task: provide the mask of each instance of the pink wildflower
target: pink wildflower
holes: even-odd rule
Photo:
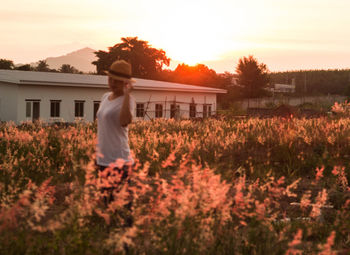
[[[110,215],[107,213],[101,212],[103,211],[99,209],[95,209],[95,211],[100,217],[104,218],[104,219],[108,225],[109,223],[110,225]]]
[[[310,214],[311,217],[315,218],[320,216],[321,214],[321,208],[326,204],[328,196],[327,191],[326,189],[323,189],[318,195],[316,198],[316,203],[314,204],[312,204],[312,210]]]
[[[286,253],[286,255],[293,255],[302,254],[302,251],[299,249],[295,247],[299,246],[301,244],[302,240],[303,231],[300,229],[299,228],[293,239],[290,243],[289,241],[288,247],[289,247]]]
[[[339,171],[339,167],[338,166],[334,166],[333,171],[332,169],[332,174],[336,176],[340,173]]]
[[[316,181],[319,181],[322,177],[323,179],[323,172],[325,168],[324,167],[323,165],[322,168],[318,168],[317,166],[316,171]]]
[[[332,231],[330,235],[327,239],[327,241],[324,245],[320,245],[321,253],[320,251],[319,255],[333,255],[338,254],[334,251],[332,251],[332,247],[334,244],[335,239],[336,235],[335,231]]]
[[[172,151],[174,152],[171,152],[166,160],[162,162],[162,167],[165,168],[169,166],[172,166],[173,165],[173,161],[177,158],[176,157],[175,155],[176,151]]]

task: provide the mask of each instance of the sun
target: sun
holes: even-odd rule
[[[192,39],[191,42],[184,43],[180,41],[171,43],[168,46],[167,54],[172,60],[182,62],[189,65],[194,65],[200,63],[204,61],[213,60],[218,58],[219,53],[209,48],[211,44],[206,44],[198,40]]]
[[[225,49],[223,49],[223,42],[218,40],[214,37],[210,36],[206,32],[204,27],[197,27],[193,24],[187,24],[187,23],[180,26],[182,29],[176,27],[169,33],[161,39],[161,43],[162,47],[170,58],[174,61],[182,62],[189,65],[194,65],[200,63],[204,61],[211,61],[219,59],[223,53]]]
[[[219,59],[222,54],[233,45],[226,45],[225,36],[227,33],[226,29],[222,24],[222,19],[214,18],[209,8],[197,12],[198,6],[187,8],[170,12],[168,16],[164,17],[162,21],[157,23],[156,28],[151,33],[150,37],[155,44],[154,46],[160,46],[173,61],[183,62],[187,64],[192,65],[206,61],[211,61]]]
[[[241,9],[233,8],[227,8],[224,10],[214,1],[205,0],[197,1],[180,0],[165,4],[160,0],[152,3],[151,11],[144,11],[150,8],[149,4],[146,0],[139,9],[143,11],[135,14],[140,20],[128,23],[128,30],[133,31],[141,39],[148,41],[152,47],[164,50],[169,58],[174,62],[178,62],[193,65],[200,63],[221,60],[230,52],[238,49],[235,44],[246,31],[250,31],[245,13]],[[119,27],[117,21],[113,27]]]

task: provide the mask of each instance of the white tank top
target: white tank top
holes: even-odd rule
[[[123,103],[124,97],[123,95],[112,100],[107,99],[111,93],[110,91],[102,96],[101,103],[97,113],[97,164],[103,166],[108,166],[110,163],[114,163],[118,159],[123,159],[125,162],[133,164],[133,160],[130,154],[130,150],[128,142],[128,127],[122,127],[119,120],[120,112]],[[130,96],[130,110],[132,115],[134,115],[135,103],[134,98]]]

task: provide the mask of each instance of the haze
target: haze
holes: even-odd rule
[[[146,1],[78,0],[52,0],[48,1],[38,0],[25,0],[15,1],[3,0],[0,12],[0,58],[10,59],[17,63],[28,63],[49,57],[62,55],[84,47],[90,47],[97,50],[105,50],[110,46],[120,42],[120,37],[135,36],[150,42],[153,47],[164,49],[172,60],[172,69],[180,62],[191,64],[201,63],[206,64],[218,72],[233,72],[239,58],[251,54],[268,66],[271,71],[305,69],[350,68],[350,32],[348,28],[350,21],[350,1],[344,0],[292,0],[258,0],[236,1],[232,0],[202,1],[179,0],[175,1],[153,0]]]

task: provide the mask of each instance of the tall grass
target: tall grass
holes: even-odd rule
[[[129,141],[136,164],[130,173],[128,180],[116,185],[122,177],[112,171],[108,177],[105,173],[97,173],[94,163],[96,136],[96,126],[92,124],[79,124],[62,128],[37,123],[18,126],[8,123],[0,126],[0,253],[13,254],[109,254],[113,253],[146,254],[297,254],[301,252],[315,254],[331,254],[335,251],[349,253],[350,241],[350,190],[349,185],[350,119],[341,116],[334,118],[300,119],[285,119],[281,118],[230,120],[224,121],[209,119],[202,122],[163,120],[133,123],[130,127]],[[106,205],[105,197],[111,195],[100,191],[113,186],[114,200]]]

